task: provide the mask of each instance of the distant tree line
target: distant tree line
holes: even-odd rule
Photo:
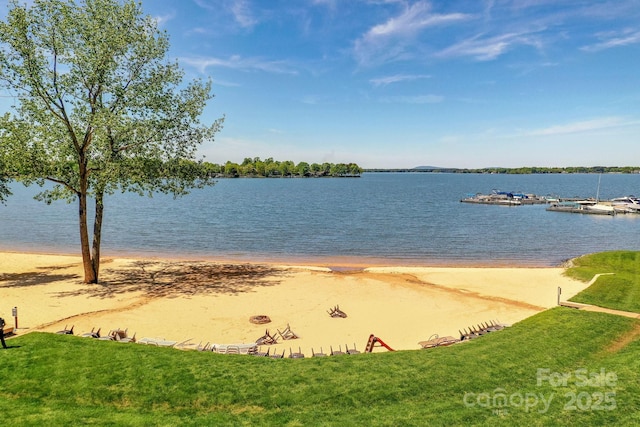
[[[411,172],[450,173],[470,173],[493,174],[549,174],[592,173],[609,173],[636,174],[640,173],[640,166],[630,166],[620,167],[614,166],[610,167],[602,166],[594,166],[592,167],[533,167],[503,168],[499,167],[471,169],[457,168],[422,167],[407,169],[364,169],[363,172]]]
[[[245,158],[241,164],[229,161],[222,165],[205,162],[199,163],[203,173],[207,176],[220,177],[359,177],[364,170],[355,163],[341,163],[335,164],[326,162],[321,164],[315,163],[300,162],[296,164],[292,161],[279,161],[269,158],[262,160],[258,157],[253,158]]]
[[[292,161],[278,161],[271,158],[263,160],[257,157],[252,159],[247,158],[240,164],[229,161],[222,165],[208,162],[183,159],[163,161],[156,159],[138,160],[138,164],[130,166],[153,171],[159,181],[178,178],[196,183],[204,183],[212,178],[261,177],[358,177],[365,171],[355,163],[314,163],[300,162],[296,164]],[[10,168],[3,164],[0,155],[0,203],[4,202],[11,193],[9,189],[9,183],[13,180],[19,180],[24,176],[24,172],[16,167]],[[75,169],[74,161],[68,161],[62,168],[69,169]],[[133,163],[131,159],[123,158],[120,163]],[[45,162],[39,165],[44,168]]]

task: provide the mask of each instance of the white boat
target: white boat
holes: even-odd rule
[[[615,215],[616,213],[614,206],[600,203],[596,203],[594,204],[587,204],[583,205],[583,209],[591,213],[601,214],[606,215]]]
[[[611,203],[615,211],[619,213],[633,213],[640,214],[640,198],[633,196],[625,196],[611,199]]]
[[[605,215],[615,215],[616,213],[613,207],[609,205],[593,202],[595,201],[576,201],[572,202],[556,202],[549,205],[546,210],[551,211],[565,212],[586,214]]]

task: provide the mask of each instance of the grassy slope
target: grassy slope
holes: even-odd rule
[[[387,425],[640,425],[640,339],[640,321],[601,313],[591,313],[565,308],[556,308],[536,315],[505,330],[468,343],[436,349],[297,360],[276,360],[243,356],[229,356],[99,341],[75,337],[33,333],[10,340],[11,349],[0,352],[0,425],[73,425],[84,424],[113,425]],[[581,384],[575,373],[580,369],[589,374],[602,372],[615,374],[618,378],[607,386]],[[565,385],[554,386],[548,381],[537,384],[538,369],[571,377]],[[554,399],[546,412],[541,401],[527,411],[518,397]],[[503,394],[516,400],[505,404],[493,399]],[[597,402],[608,392],[608,402]],[[628,268],[624,261],[617,270]],[[632,293],[638,286],[627,286]],[[572,394],[580,399],[571,402]]]
[[[616,351],[606,350],[640,324],[636,320],[604,314],[558,308],[537,315],[506,330],[469,343],[440,349],[301,360],[277,360],[239,356],[229,356],[97,341],[69,336],[31,334],[9,341],[15,348],[0,353],[0,420],[1,424],[65,425],[83,423],[145,425],[210,424],[291,425],[380,425],[468,424],[539,425],[589,425],[613,422],[619,425],[639,424],[640,417],[634,410],[640,406],[638,340]],[[463,400],[466,393],[495,395],[498,388],[508,395],[532,393],[556,396],[547,414],[540,414],[541,404],[527,413],[523,407],[480,406],[466,407]],[[615,387],[578,387],[572,379],[566,387],[536,386],[537,368],[565,374],[584,368],[588,372],[613,371],[619,377]],[[566,411],[563,406],[570,401],[564,395],[569,391],[593,393],[607,391],[615,393],[616,409],[609,411]]]
[[[574,267],[567,271],[568,275],[579,280],[588,281],[592,279],[596,273],[613,273],[615,274],[600,276],[594,284],[574,297],[571,301],[597,305],[609,308],[640,313],[640,252],[628,251],[613,251],[584,256],[574,260]]]

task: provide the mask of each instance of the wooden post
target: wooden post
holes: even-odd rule
[[[558,287],[557,300],[557,305],[560,305],[560,299],[561,291],[561,287]]]
[[[17,307],[14,307],[12,310],[12,314],[14,318],[15,328],[14,328],[17,332],[18,326],[18,320],[17,311]]]

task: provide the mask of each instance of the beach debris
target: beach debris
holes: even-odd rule
[[[270,323],[271,319],[266,315],[255,315],[250,317],[249,321],[252,323],[257,324],[263,324]]]
[[[337,304],[334,308],[330,309],[327,311],[332,318],[346,318],[347,316],[347,314],[340,309],[338,305]]]

